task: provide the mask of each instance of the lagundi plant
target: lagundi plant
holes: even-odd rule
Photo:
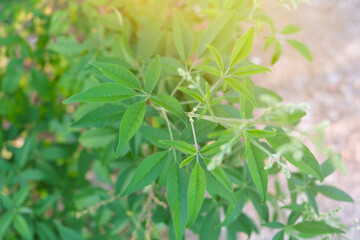
[[[198,234],[200,239],[238,239],[239,232],[245,233],[249,238],[263,229],[270,229],[272,236],[266,239],[297,239],[335,236],[342,238],[347,228],[333,217],[340,208],[325,213],[319,213],[316,198],[318,194],[340,201],[353,201],[349,195],[336,188],[322,183],[335,169],[339,155],[332,154],[321,164],[299,138],[299,132],[296,127],[306,114],[306,104],[284,104],[281,97],[271,90],[256,86],[249,76],[257,74],[271,74],[269,68],[254,64],[247,58],[251,52],[256,32],[269,31],[263,47],[274,46],[273,64],[280,58],[282,43],[271,19],[261,7],[261,1],[236,0],[222,1],[123,1],[116,3],[109,1],[66,1],[46,2],[38,6],[38,1],[29,1],[28,13],[18,9],[16,4],[5,4],[3,18],[21,25],[19,29],[9,28],[14,33],[1,38],[2,54],[9,60],[2,80],[1,105],[2,127],[0,134],[2,149],[0,168],[1,173],[0,238],[9,239],[183,239],[192,234]],[[304,43],[288,38],[286,42],[311,62],[311,53]],[[289,24],[279,32],[285,36],[299,31],[298,27]],[[22,33],[24,24],[30,29],[28,33]],[[30,42],[34,34],[38,36],[35,44]],[[59,100],[70,95],[64,105]],[[288,1],[296,5],[299,1]]]

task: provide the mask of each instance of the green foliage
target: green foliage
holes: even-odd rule
[[[272,20],[260,6],[259,1],[236,0],[232,1],[207,0],[191,1],[160,0],[154,1],[128,0],[120,1],[31,0],[27,1],[6,1],[0,4],[0,142],[1,146],[0,167],[0,239],[38,239],[42,240],[95,239],[163,239],[166,233],[170,239],[184,239],[186,229],[199,236],[200,240],[219,239],[221,230],[225,229],[228,239],[235,239],[240,231],[251,237],[266,227],[274,229],[273,239],[285,239],[311,238],[321,235],[343,234],[345,227],[333,219],[335,210],[329,213],[318,213],[317,194],[339,201],[353,202],[352,198],[340,189],[320,183],[335,171],[334,155],[320,165],[314,155],[296,136],[296,127],[307,113],[302,105],[283,104],[281,97],[271,90],[256,86],[249,77],[256,74],[269,74],[270,68],[253,64],[247,57],[251,54],[254,39],[265,32],[264,50],[274,48],[271,65],[280,59],[283,42],[287,43],[308,60],[312,60],[310,50],[302,43],[289,37],[301,30],[296,26],[287,25],[277,33]],[[259,219],[247,216],[249,203],[253,205]],[[287,178],[287,187],[278,180]]]

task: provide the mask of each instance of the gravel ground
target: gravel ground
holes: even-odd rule
[[[326,131],[325,142],[327,146],[342,154],[343,162],[346,168],[345,174],[338,171],[325,180],[325,184],[330,184],[342,189],[351,195],[356,203],[346,203],[333,201],[319,196],[320,205],[320,211],[330,211],[339,206],[344,206],[338,216],[344,223],[351,225],[355,219],[360,219],[360,87],[360,0],[313,0],[310,5],[300,5],[298,10],[289,12],[285,9],[277,9],[271,14],[277,24],[277,30],[287,24],[292,24],[300,26],[302,31],[296,34],[294,38],[305,42],[312,52],[313,62],[309,63],[299,55],[289,46],[284,43],[282,57],[275,65],[271,67],[272,73],[256,77],[255,81],[258,85],[267,87],[274,90],[284,97],[285,102],[292,102],[296,103],[305,102],[312,106],[299,128],[306,129],[325,120],[330,120],[330,125]],[[262,59],[261,64],[266,65],[270,62],[272,51],[267,52],[264,59],[264,52],[255,50],[252,56],[255,60]],[[353,227],[346,236],[352,240],[360,239],[360,231]],[[263,40],[258,39],[256,49],[261,49],[260,42]],[[253,239],[267,239],[255,235]]]

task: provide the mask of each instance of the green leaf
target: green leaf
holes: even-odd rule
[[[189,227],[194,223],[196,219],[202,205],[204,198],[206,186],[206,180],[204,172],[202,168],[198,162],[193,169],[190,176],[188,192],[188,221],[186,226]]]
[[[152,144],[158,147],[166,149],[168,148],[168,146],[160,143],[160,140],[169,140],[170,138],[168,131],[167,129],[165,132],[165,130],[152,127],[148,126],[143,126],[140,128],[140,132],[142,136],[143,137]]]
[[[195,93],[192,91],[184,87],[179,87],[178,89],[189,96],[203,103],[204,102],[202,98],[199,94]]]
[[[208,156],[214,154],[218,152],[220,152],[220,147],[224,144],[228,142],[228,141],[219,140],[217,141],[212,143],[204,146],[199,152],[203,155]],[[209,161],[211,161],[210,159]]]
[[[275,45],[275,49],[274,53],[272,57],[271,64],[272,65],[276,63],[280,57],[282,52],[282,47],[280,43],[281,42],[276,41]]]
[[[334,163],[333,162],[333,158],[337,158],[338,155],[339,157],[339,154],[335,155],[334,155],[332,159],[332,157],[328,158],[326,161],[321,164],[321,168],[324,175],[324,178],[332,174],[336,169],[336,167]]]
[[[195,154],[196,152],[196,148],[192,145],[186,142],[182,141],[176,141],[166,140],[162,140],[159,142],[168,146],[176,148],[178,150],[188,154]]]
[[[252,203],[259,215],[261,219],[268,223],[269,220],[269,210],[267,204],[266,206],[266,202],[262,204],[261,202],[262,202],[260,197],[258,193],[253,189],[253,190],[248,190],[246,191],[246,195],[248,195]]]
[[[284,238],[284,230],[282,230],[278,232],[277,233],[273,238],[272,240],[283,240]]]
[[[243,83],[236,79],[232,78],[226,78],[225,81],[228,82],[231,87],[236,91],[242,95],[247,99],[254,105],[255,105],[255,101],[252,89],[250,89]]]
[[[79,142],[84,146],[90,148],[100,148],[105,147],[111,143],[112,142],[116,140],[117,136],[117,132],[112,129],[104,128],[100,128],[96,129],[91,129],[87,130],[80,135]]]
[[[36,230],[35,230],[37,234],[38,235],[40,240],[58,240],[58,238],[54,232],[51,227],[51,225],[48,225],[44,223],[39,222],[37,223],[36,224]]]
[[[94,62],[92,64],[112,80],[128,88],[141,90],[141,87],[135,75],[129,70],[119,65],[112,64],[108,63]]]
[[[161,66],[160,57],[158,56],[156,56],[149,66],[146,72],[145,79],[145,88],[146,92],[151,93],[155,87],[160,77],[161,73]]]
[[[296,160],[292,152],[291,153],[287,152],[282,154],[290,163],[298,168],[303,171],[313,176],[318,180],[323,181],[323,174],[320,167],[318,162],[314,156],[308,148],[302,143],[296,139],[285,134],[278,134],[273,137],[267,137],[266,139],[271,146],[276,150],[279,150],[283,145],[288,144],[292,142],[301,147],[301,148],[298,150],[302,152],[302,157],[300,160]]]
[[[258,74],[259,73],[270,72],[272,71],[268,68],[263,66],[257,65],[248,65],[246,66],[235,69],[236,70],[232,72],[231,75],[240,76],[245,76]]]
[[[17,205],[18,207],[22,205],[26,199],[30,192],[30,186],[28,185],[24,185],[26,186],[21,187],[16,193],[13,200],[16,207]]]
[[[19,87],[20,81],[22,76],[24,72],[23,63],[21,59],[16,58],[12,58],[8,64],[6,68],[6,70],[5,74],[2,79],[1,84],[1,89],[5,92],[9,94],[13,94]]]
[[[0,237],[3,237],[7,230],[9,230],[9,227],[12,222],[14,217],[14,213],[11,211],[7,211],[7,212],[3,214],[0,220]]]
[[[50,195],[47,197],[39,201],[38,202],[35,209],[34,209],[36,214],[39,215],[41,215],[48,209],[53,205],[56,203],[59,198],[59,195],[53,194],[55,195]]]
[[[279,222],[273,221],[274,222],[270,222],[262,224],[262,226],[268,227],[274,229],[284,228],[285,226],[285,225]]]
[[[310,51],[308,47],[303,43],[299,41],[295,40],[288,39],[287,42],[297,51],[306,59],[310,62],[312,62],[312,56]]]
[[[274,92],[268,89],[256,86],[255,85],[253,89],[255,97],[256,105],[257,108],[266,108],[271,107],[283,101],[283,98]]]
[[[268,36],[270,37],[267,37],[265,41],[264,48],[263,50],[265,51],[275,42],[276,38],[272,36]]]
[[[314,210],[316,214],[319,214],[318,206],[316,201],[314,193],[312,192],[310,188],[306,188],[305,191],[305,193],[307,197],[308,201],[310,205]],[[295,218],[294,223],[296,220]]]
[[[236,22],[236,16],[235,11],[230,11],[232,12],[224,12],[220,17],[216,19],[212,22],[210,24],[207,28],[202,35],[202,36],[199,41],[199,46],[198,50],[199,56],[202,55],[206,48],[205,44],[210,44],[217,48],[221,50],[228,43],[231,38],[230,37],[234,30]]]
[[[262,120],[277,124],[286,125],[292,124],[297,122],[306,115],[306,112],[296,107],[288,106],[277,106],[265,112],[261,117]]]
[[[143,102],[139,102],[135,103],[128,108],[124,114],[124,115],[121,122],[119,132],[119,139],[117,148],[116,153],[117,158],[121,153],[130,140],[132,138],[142,125],[145,114],[146,108],[146,103],[142,101]]]
[[[341,190],[335,187],[326,185],[322,185],[320,186],[315,186],[311,187],[312,190],[316,192],[320,193],[332,199],[340,201],[350,202],[354,202],[354,200],[348,194]]]
[[[48,48],[50,50],[60,54],[63,55],[70,57],[72,56],[79,55],[85,51],[91,49],[89,48],[93,48],[93,45],[90,45],[90,41],[89,40],[82,42],[84,43],[79,43],[76,38],[75,33],[74,35],[64,36],[59,36],[55,44],[53,41],[49,41]]]
[[[300,31],[300,28],[298,26],[292,25],[288,25],[284,27],[280,32],[282,34],[292,34],[296,33]]]
[[[230,203],[226,211],[225,217],[223,222],[222,222],[221,226],[225,226],[229,225],[235,221],[240,215],[247,200],[245,192],[242,190],[240,190],[236,192],[236,199],[237,201]]]
[[[27,163],[30,159],[33,153],[36,148],[36,144],[37,142],[35,133],[31,133],[26,139],[24,144],[16,155],[16,163],[18,167],[23,168]]]
[[[250,27],[247,33],[246,33],[238,39],[231,54],[230,59],[230,66],[228,67],[231,67],[242,61],[245,57],[249,55],[252,49],[252,48],[254,37],[255,28],[254,27]]]
[[[228,191],[232,192],[233,190],[232,185],[227,176],[224,170],[219,166],[217,166],[212,170],[208,170],[222,186],[224,186]],[[211,159],[206,157],[202,157],[207,165],[212,161]]]
[[[189,163],[194,159],[195,155],[192,155],[188,157],[182,161],[179,167],[181,168]]]
[[[121,196],[124,196],[134,192],[141,189],[150,184],[158,178],[162,170],[162,168],[166,159],[165,156],[167,155],[168,151],[163,151],[151,155],[143,160],[136,169],[133,177],[130,183],[127,187],[121,194]]]
[[[212,175],[216,178],[216,180],[220,183],[226,188],[230,191],[233,191],[232,185],[223,169],[219,166],[216,167],[216,168],[210,171]]]
[[[173,9],[174,14],[173,23],[173,35],[175,46],[183,62],[186,62],[188,58],[191,53],[192,48],[193,36],[191,28],[189,26],[182,17],[176,9]]]
[[[64,105],[65,104],[76,102],[91,103],[106,103],[117,102],[131,97],[135,95],[135,92],[116,83],[105,83],[100,85],[92,87],[80,93],[74,95],[64,101]]]
[[[200,229],[199,236],[199,240],[218,240],[220,235],[220,228],[216,227],[220,224],[220,216],[219,212],[217,208],[213,208],[213,209],[209,211],[204,219],[201,224]]]
[[[168,111],[172,113],[177,117],[185,124],[186,124],[186,118],[185,113],[181,105],[177,99],[169,95],[157,95],[155,96],[151,96],[150,99],[151,101],[167,110]]]
[[[117,105],[111,104],[107,104],[93,110],[89,112],[84,115],[79,119],[72,124],[71,127],[78,128],[100,127],[111,126],[120,123],[122,117],[126,109],[127,108]]]
[[[29,225],[22,215],[18,214],[17,214],[14,219],[14,227],[16,230],[23,238],[28,239],[33,239],[32,233]]]
[[[68,239],[75,240],[84,240],[81,235],[70,228],[64,226],[58,222],[56,220],[55,225],[56,227],[60,233],[60,236],[62,240],[70,240]]]
[[[210,51],[214,58],[220,70],[223,71],[224,67],[223,59],[222,58],[221,54],[218,49],[217,49],[213,46],[210,44],[206,44],[206,46]]]
[[[51,85],[50,81],[48,80],[46,75],[40,71],[35,68],[32,68],[31,71],[31,84],[33,88],[37,91],[39,95],[42,99],[46,99],[52,92]]]
[[[222,72],[218,69],[214,67],[206,65],[200,65],[196,66],[193,68],[204,71],[208,73],[210,73],[217,76],[222,76]]]
[[[321,221],[304,221],[302,222],[297,224],[293,226],[294,229],[302,233],[309,234],[314,236],[319,235],[326,234],[345,233],[343,230],[336,228],[333,227]]]
[[[247,159],[248,165],[252,179],[260,194],[262,204],[265,203],[267,194],[268,178],[268,174],[267,170],[263,169],[265,168],[265,162],[264,162],[266,157],[263,151],[251,143],[247,135],[245,135],[246,141],[246,155],[245,155]]]
[[[185,227],[188,217],[187,193],[188,187],[188,176],[185,171],[185,170],[178,168],[177,164],[174,164],[168,175],[166,187],[166,194],[168,203],[171,210],[173,214],[173,222],[177,240],[182,240],[184,235]]]
[[[205,171],[206,179],[206,188],[210,195],[212,195],[214,198],[217,194],[220,197],[225,199],[230,202],[234,202],[236,201],[236,197],[233,192],[234,191],[231,191],[221,183],[218,180],[211,172],[207,171]]]
[[[247,129],[246,132],[253,136],[257,138],[272,137],[276,135],[276,129],[271,130],[273,131],[258,129]]]

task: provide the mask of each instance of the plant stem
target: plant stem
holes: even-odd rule
[[[193,135],[195,146],[196,152],[197,162],[199,161],[198,146],[196,135],[195,129],[194,126],[194,120],[190,117],[189,116],[189,121],[191,125]]]
[[[178,89],[184,81],[185,79],[185,77],[182,77],[182,78],[176,86],[172,92],[170,96],[173,96]]]
[[[171,141],[174,141],[174,139],[171,128],[169,119],[168,118],[166,115],[166,113],[164,109],[162,108],[161,110],[164,116],[165,121],[169,130],[170,137]],[[175,149],[173,149],[174,157],[175,162],[177,162]]]

